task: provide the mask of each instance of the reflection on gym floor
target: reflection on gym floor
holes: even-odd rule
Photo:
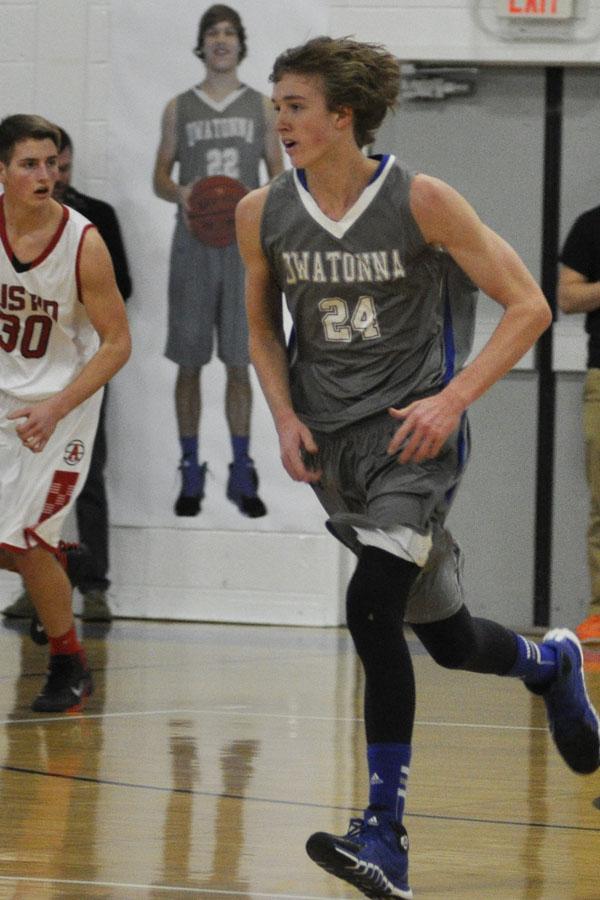
[[[0,629],[0,775],[3,801],[0,810],[0,898],[127,898],[203,897],[266,898],[350,898],[359,894],[315,866],[303,851],[307,836],[315,830],[345,831],[348,818],[363,807],[365,779],[360,674],[346,629],[300,628],[116,621],[108,632],[86,625],[85,640],[97,687],[82,716],[38,716],[28,710],[45,670],[46,650],[31,643],[24,627]],[[412,640],[418,688],[417,725],[406,822],[411,838],[411,879],[415,897],[466,900],[599,900],[600,776],[580,778],[566,770],[548,738],[543,705],[516,682],[439,670]],[[588,685],[596,705],[600,707],[600,650],[585,649]]]

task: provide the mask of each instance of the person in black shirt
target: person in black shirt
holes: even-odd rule
[[[565,314],[585,313],[585,327],[588,335],[587,366],[583,400],[583,426],[585,445],[586,469],[590,498],[590,507],[588,527],[588,565],[590,577],[591,597],[588,615],[575,630],[582,643],[600,643],[600,205],[585,212],[577,218],[566,239],[560,258],[561,266],[558,289],[558,301],[561,309]]]
[[[83,597],[82,620],[109,622],[112,618],[106,595],[109,585],[109,523],[104,471],[107,455],[105,414],[108,385],[105,392],[87,480],[76,502],[76,516],[80,542],[89,550],[78,567],[76,584]],[[132,283],[120,227],[115,211],[109,203],[82,193],[71,185],[73,150],[71,138],[64,129],[59,128],[62,143],[58,161],[58,176],[53,193],[55,199],[81,213],[95,225],[106,244],[113,262],[117,285],[124,299],[128,299],[132,292]],[[29,618],[35,611],[27,593],[24,589],[13,603],[2,611],[8,618]]]
[[[71,184],[73,153],[71,138],[63,129],[59,129],[64,143],[59,156],[59,174],[54,191],[54,197],[60,202],[77,210],[94,224],[105,241],[112,259],[117,284],[124,299],[128,299],[132,292],[132,285],[127,258],[118,219],[113,207],[107,202],[81,193]]]

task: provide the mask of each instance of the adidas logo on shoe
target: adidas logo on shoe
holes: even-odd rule
[[[370,785],[380,785],[384,783],[383,778],[382,780],[376,771],[371,778],[370,781]]]

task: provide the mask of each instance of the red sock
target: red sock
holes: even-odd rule
[[[64,634],[58,637],[49,637],[50,655],[68,655],[81,654],[83,649],[76,632],[74,623],[69,630]]]

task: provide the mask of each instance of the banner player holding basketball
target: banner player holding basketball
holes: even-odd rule
[[[201,18],[195,54],[205,63],[205,80],[169,101],[163,113],[161,137],[154,170],[154,191],[161,198],[179,205],[171,252],[169,286],[169,315],[166,357],[178,365],[175,399],[181,454],[182,487],[174,509],[177,516],[196,516],[201,509],[207,463],[200,463],[199,430],[201,408],[200,369],[211,360],[215,329],[218,355],[226,367],[225,411],[232,444],[233,460],[229,468],[227,495],[244,515],[254,518],[266,515],[266,507],[258,495],[258,478],[249,451],[252,394],[249,373],[248,336],[243,294],[243,268],[235,240],[233,212],[240,195],[260,184],[260,165],[263,160],[270,178],[283,171],[282,151],[274,127],[272,107],[268,98],[239,81],[237,67],[246,54],[246,34],[238,13],[226,5],[212,5]],[[176,163],[178,167],[178,184],[171,176]]]

